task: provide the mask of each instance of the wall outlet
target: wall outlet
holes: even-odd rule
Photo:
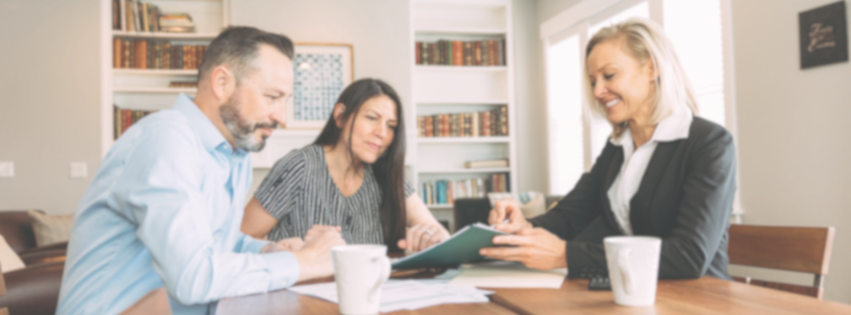
[[[10,161],[3,161],[1,162],[0,163],[0,178],[9,178],[14,177],[14,162]]]
[[[88,173],[87,170],[87,163],[85,162],[72,162],[71,165],[71,178],[86,178]]]

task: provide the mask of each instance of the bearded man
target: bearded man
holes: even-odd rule
[[[225,297],[257,293],[284,288],[299,281],[328,276],[333,273],[329,248],[345,243],[336,227],[316,226],[301,249],[291,251],[285,245],[254,239],[240,232],[245,200],[253,177],[248,151],[259,151],[278,123],[284,123],[285,102],[293,92],[293,44],[287,37],[248,27],[229,27],[217,37],[206,52],[199,70],[197,95],[193,99],[181,93],[172,109],[162,110],[139,121],[118,139],[103,161],[80,203],[74,219],[59,301],[58,314],[172,313],[177,314],[214,313],[215,301]]]

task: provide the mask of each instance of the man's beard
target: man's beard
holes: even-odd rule
[[[220,115],[222,120],[234,139],[237,148],[253,152],[261,151],[265,145],[265,141],[267,137],[263,135],[258,139],[254,137],[254,132],[259,128],[276,128],[277,124],[273,122],[271,123],[253,123],[243,118],[240,113],[240,100],[237,96],[237,91],[231,97],[220,109]]]

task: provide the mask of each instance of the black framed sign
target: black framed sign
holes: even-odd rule
[[[848,44],[846,10],[845,2],[841,1],[807,11],[799,13],[799,20],[801,64],[802,69],[833,63],[848,61]]]

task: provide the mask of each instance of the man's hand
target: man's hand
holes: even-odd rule
[[[489,224],[495,225],[495,229],[508,233],[515,234],[519,232],[523,229],[529,229],[533,227],[525,218],[520,210],[520,206],[518,202],[512,199],[505,199],[495,203],[494,208],[490,211],[488,219]],[[506,219],[510,221],[507,223],[503,223]]]
[[[265,253],[283,251],[295,251],[299,250],[303,248],[305,243],[301,238],[297,237],[287,238],[279,241],[275,243],[269,244],[263,247],[260,253]]]
[[[409,250],[413,252],[421,251],[450,237],[448,232],[439,222],[431,222],[419,225],[408,228],[406,232],[406,238],[398,241],[397,245],[404,250]]]
[[[479,249],[481,255],[497,259],[509,261],[518,261],[530,268],[545,270],[567,267],[566,252],[566,241],[562,240],[557,236],[542,228],[535,228],[533,229],[523,229],[516,235],[509,235],[495,236],[493,240],[494,244],[515,245],[518,247],[492,247]]]
[[[332,276],[334,272],[331,251],[331,247],[346,245],[340,233],[340,227],[336,226],[323,226],[315,225],[305,236],[305,243],[302,249],[293,252],[299,262],[300,270],[298,282],[319,278]]]

